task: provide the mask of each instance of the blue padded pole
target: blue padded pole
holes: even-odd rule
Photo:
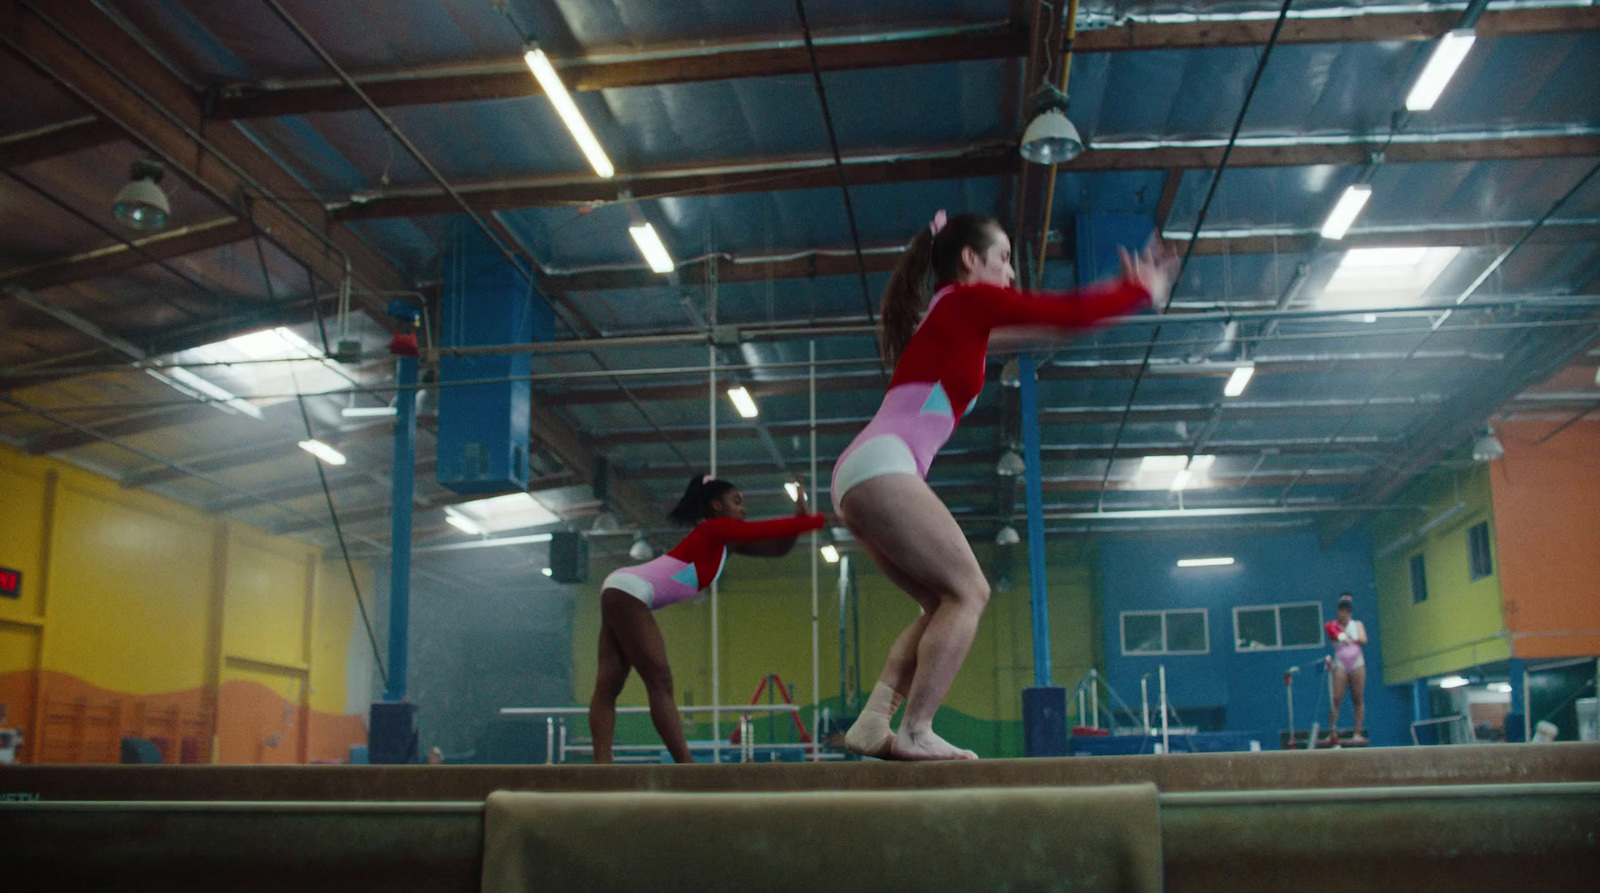
[[[409,584],[410,580],[416,429],[416,387],[419,375],[419,362],[417,357],[401,356],[399,360],[397,406],[392,483],[392,517],[391,534],[388,686],[384,700],[401,701],[406,698],[409,620]]]
[[[1045,539],[1042,512],[1042,475],[1036,375],[1035,364],[1030,354],[1022,354],[1019,363],[1021,422],[1024,448],[1031,612],[1035,686],[1051,686],[1052,672],[1046,580]]]

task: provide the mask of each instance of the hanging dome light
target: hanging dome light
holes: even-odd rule
[[[146,155],[136,160],[130,168],[130,181],[119,190],[112,205],[113,216],[124,225],[135,230],[153,230],[165,227],[170,217],[170,200],[158,184],[164,174],[164,166],[152,156]]]
[[[1077,129],[1067,117],[1068,97],[1053,85],[1045,84],[1029,99],[1028,122],[1018,149],[1023,158],[1036,164],[1063,164],[1071,161],[1083,152],[1085,147]]]
[[[1007,449],[1002,455],[997,463],[996,473],[1002,476],[1013,477],[1026,472],[1026,465],[1024,459],[1013,449]]]
[[[628,552],[629,558],[636,561],[648,561],[654,557],[654,550],[642,532],[637,535]]]
[[[1503,444],[1494,433],[1493,429],[1489,428],[1480,436],[1475,439],[1472,451],[1473,460],[1479,462],[1490,462],[1503,458],[1505,454],[1505,448]]]
[[[996,536],[995,541],[997,545],[1006,546],[1011,546],[1020,543],[1020,536],[1017,530],[1012,526],[1008,524],[1001,527]]]

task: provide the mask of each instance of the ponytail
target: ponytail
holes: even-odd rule
[[[1000,225],[991,217],[973,214],[961,214],[950,218],[935,232],[933,227],[924,227],[909,243],[884,290],[881,300],[880,354],[885,363],[895,367],[928,307],[931,294],[929,285],[942,286],[957,281],[963,273],[961,250],[969,247],[982,256],[992,245]]]
[[[695,475],[690,481],[683,496],[674,508],[668,513],[668,518],[675,523],[684,526],[695,526],[711,516],[711,505],[736,487],[732,483],[706,475]]]

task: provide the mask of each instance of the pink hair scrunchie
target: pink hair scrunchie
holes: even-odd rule
[[[931,235],[936,235],[943,229],[947,221],[946,211],[942,209],[937,211],[929,227]]]
[[[705,474],[702,479],[702,485],[707,485],[713,481],[714,477],[709,474]]]

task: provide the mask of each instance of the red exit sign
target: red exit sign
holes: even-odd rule
[[[0,596],[19,598],[21,583],[21,571],[4,568],[0,568]]]

